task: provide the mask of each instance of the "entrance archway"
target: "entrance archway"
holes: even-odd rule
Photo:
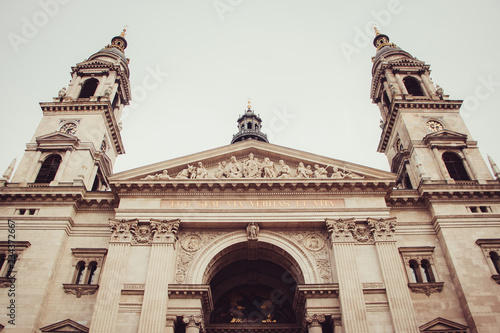
[[[304,276],[298,264],[294,258],[282,249],[273,244],[254,241],[247,241],[234,244],[226,248],[215,256],[207,266],[204,276],[204,283],[210,285],[211,294],[214,307],[209,316],[209,322],[206,328],[208,332],[227,331],[256,328],[272,332],[285,329],[290,332],[299,332],[301,328],[301,320],[298,316],[302,309],[294,308],[294,300],[296,296],[296,286],[304,283]]]

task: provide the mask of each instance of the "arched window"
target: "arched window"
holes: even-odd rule
[[[453,153],[447,152],[442,155],[443,161],[451,178],[458,181],[463,180],[471,180],[464,166],[463,162],[460,157]]]
[[[252,124],[253,123],[249,122],[247,124],[247,129],[252,129]]]
[[[56,174],[58,169],[61,162],[61,157],[58,155],[50,155],[42,164],[38,174],[35,180],[35,183],[49,183],[54,180]]]
[[[88,265],[88,273],[87,284],[93,284],[97,268],[97,263],[94,261]]]
[[[491,251],[489,254],[490,257],[494,267],[498,275],[499,273],[500,275],[500,267],[499,256],[495,251]]]
[[[76,267],[76,271],[75,284],[82,284],[84,278],[85,266],[85,262],[83,261],[81,261],[77,263]]]
[[[93,96],[96,90],[99,83],[98,79],[93,78],[85,81],[83,85],[80,93],[79,98],[89,98]]]
[[[424,93],[422,89],[419,81],[413,77],[409,76],[408,76],[403,79],[403,81],[405,86],[408,93],[414,96],[424,96]]]
[[[428,283],[435,282],[435,279],[433,275],[431,265],[429,261],[425,259],[423,261],[422,259],[421,265],[423,269],[426,279]]]
[[[415,260],[410,260],[409,265],[411,269],[416,283],[421,283],[423,282],[420,271],[418,262]]]

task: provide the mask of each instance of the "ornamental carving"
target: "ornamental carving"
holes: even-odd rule
[[[130,242],[132,237],[131,230],[136,228],[138,223],[138,219],[127,220],[123,219],[121,220],[109,219],[110,229],[112,234],[111,237],[111,241],[116,242]]]
[[[218,162],[218,168],[212,172],[200,161],[195,165],[189,164],[175,174],[169,174],[169,171],[165,169],[160,173],[147,175],[139,180],[157,181],[175,179],[236,179],[241,178],[258,179],[282,179],[293,178],[306,179],[310,178],[323,179],[361,179],[365,177],[358,174],[344,167],[314,164],[314,166],[309,165],[305,166],[304,162],[299,162],[297,166],[291,167],[282,159],[273,161],[268,157],[264,157],[260,160],[251,152],[246,159],[238,160],[234,155],[228,160]]]
[[[78,298],[79,298],[83,295],[91,295],[95,293],[98,289],[100,285],[93,284],[87,285],[89,284],[63,284],[64,293],[74,295]]]
[[[152,239],[153,237],[153,232],[149,224],[145,225],[141,225],[139,223],[136,227],[131,229],[130,232],[133,236],[130,243],[134,245],[151,244]]]
[[[151,229],[154,230],[153,243],[161,243],[174,244],[176,239],[176,235],[180,225],[180,219],[170,220],[159,220],[151,219]]]
[[[409,283],[408,285],[410,289],[413,293],[417,293],[424,294],[429,297],[432,293],[437,293],[442,291],[443,289],[444,282],[433,282],[431,283]]]
[[[305,319],[306,322],[308,323],[309,327],[316,326],[320,326],[320,322],[321,323],[325,321],[325,315],[323,314],[306,314]]]
[[[326,219],[326,226],[328,231],[331,235],[332,242],[353,242],[353,235],[352,231],[356,228],[356,224],[353,219],[346,220],[342,219],[334,220]]]
[[[258,224],[254,222],[250,222],[247,226],[246,231],[247,229],[247,236],[249,241],[258,240],[258,236],[260,229],[260,228]]]
[[[199,250],[202,242],[200,236],[199,236],[195,234],[187,234],[183,239],[181,243],[181,245],[182,249],[188,252],[195,252]]]
[[[331,269],[330,262],[325,244],[326,244],[326,237],[323,233],[311,232],[281,232],[288,239],[297,241],[298,245],[304,247],[313,256],[315,260],[315,264],[317,271],[322,283],[331,283],[332,279]]]
[[[395,241],[395,236],[394,238],[396,223],[394,218],[386,219],[382,219],[376,220],[368,219],[368,225],[373,235],[375,241]]]
[[[324,247],[325,243],[323,239],[323,238],[316,234],[311,234],[307,236],[306,237],[303,241],[304,246],[310,251],[321,251]]]

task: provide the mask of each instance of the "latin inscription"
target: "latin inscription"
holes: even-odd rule
[[[340,208],[344,207],[344,199],[333,199],[331,200],[162,200],[161,204],[161,208],[176,209],[271,209],[316,208]]]

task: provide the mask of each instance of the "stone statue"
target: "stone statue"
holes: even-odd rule
[[[258,234],[260,229],[257,223],[253,222],[250,222],[247,226],[247,234],[248,240],[257,240],[258,238]]]
[[[227,167],[228,171],[228,178],[242,178],[243,174],[242,173],[243,169],[241,163],[237,162],[237,160],[235,156],[231,156],[230,161],[230,162]]]
[[[356,179],[364,178],[364,176],[359,175],[349,170],[345,170],[345,168],[344,167],[344,172],[345,178]]]
[[[150,175],[147,175],[146,177],[139,179],[142,180],[167,180],[172,178],[168,175],[168,169],[167,171],[166,169],[162,171],[162,173]]]
[[[60,89],[58,93],[58,97],[60,98],[64,98],[66,95],[66,87],[64,87]]]
[[[345,175],[338,167],[334,166],[333,165],[333,170],[332,174],[330,178],[335,179],[341,179],[345,177]]]
[[[14,158],[12,162],[10,163],[8,167],[4,173],[2,177],[3,179],[10,180],[11,177],[17,160],[17,158]]]
[[[276,172],[274,168],[274,164],[269,158],[265,158],[263,164],[262,163],[263,170],[263,174],[264,178],[276,178]]]
[[[443,88],[438,85],[436,87],[436,92],[439,97],[442,97],[444,95],[444,91]]]
[[[279,170],[277,174],[277,178],[291,178],[291,168],[282,160],[280,160],[279,163]]]
[[[196,179],[203,179],[208,178],[208,170],[203,166],[202,162],[199,162],[196,171]]]
[[[308,178],[313,178],[314,174],[314,173],[310,165],[309,164],[306,168],[307,179]]]
[[[328,173],[326,169],[326,168],[321,167],[317,164],[315,164],[314,177],[317,178],[327,178]]]
[[[227,178],[227,163],[224,161],[218,163],[219,165],[218,169],[215,174],[215,178],[220,179]]]
[[[107,87],[104,91],[104,96],[108,98],[109,98],[109,95],[110,97],[112,91],[111,87]]]
[[[307,172],[307,170],[303,163],[304,162],[299,162],[299,164],[297,168],[297,178],[309,178]]]
[[[195,167],[191,165],[188,164],[188,167],[182,170],[177,174],[175,178],[178,179],[187,179],[191,178],[191,176],[195,171]]]
[[[243,174],[245,178],[257,178],[261,177],[261,172],[258,160],[254,159],[254,155],[255,154],[251,153],[249,155],[249,159],[245,162],[244,167]]]

